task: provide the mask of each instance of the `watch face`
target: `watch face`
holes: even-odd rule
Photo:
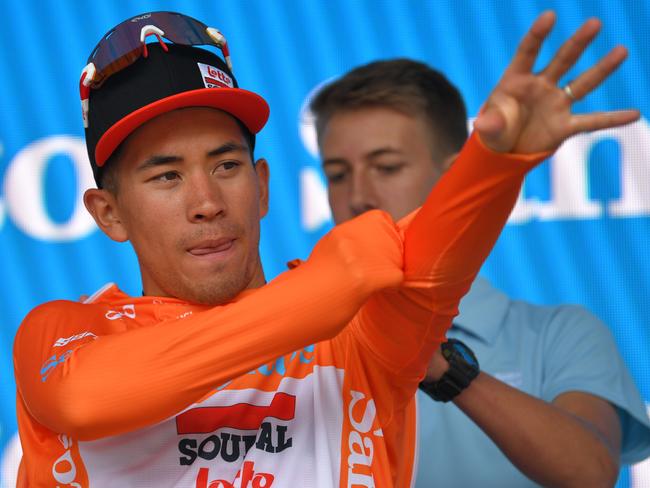
[[[463,345],[455,345],[456,349],[467,363],[473,365],[478,366],[478,363],[476,359],[472,353]]]
[[[456,339],[449,339],[448,344],[457,354],[461,356],[464,361],[469,365],[473,367],[478,368],[479,366],[478,361],[472,351],[462,342]],[[445,357],[448,359],[451,354],[451,351],[448,351],[449,354],[445,354]]]

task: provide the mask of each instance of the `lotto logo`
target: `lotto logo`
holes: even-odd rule
[[[267,488],[271,487],[275,478],[271,473],[254,473],[254,461],[245,461],[241,470],[238,471],[234,481],[240,480],[239,486],[242,488]],[[209,468],[201,468],[197,476],[195,488],[234,488],[236,483],[223,480],[219,480],[209,481]]]
[[[231,77],[223,71],[213,66],[202,63],[197,63],[203,78],[204,85],[208,88],[217,88],[221,87],[226,88],[233,88],[234,84]]]

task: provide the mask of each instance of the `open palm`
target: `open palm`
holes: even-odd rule
[[[561,89],[557,85],[558,81],[575,63],[600,30],[601,24],[598,19],[591,19],[584,23],[561,47],[545,69],[538,73],[533,73],[532,69],[542,44],[555,22],[555,13],[546,12],[539,16],[522,40],[512,61],[485,104],[474,125],[484,143],[493,150],[500,152],[531,153],[555,150],[567,138],[577,133],[618,126],[633,122],[639,118],[638,110],[625,110],[574,115],[571,111],[572,102],[581,99],[603,82],[626,58],[627,50],[620,46],[616,47],[589,69],[570,82],[570,88]]]

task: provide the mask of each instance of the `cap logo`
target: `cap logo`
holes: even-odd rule
[[[151,15],[150,13],[135,17],[130,20],[130,22],[138,22],[138,21],[147,19],[151,17]]]
[[[202,63],[197,63],[202,75],[203,81],[206,88],[233,88],[234,84],[231,77],[223,71],[213,66]]]

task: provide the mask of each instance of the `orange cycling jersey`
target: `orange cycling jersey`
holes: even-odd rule
[[[496,239],[516,199],[524,174],[546,155],[515,156],[491,153],[473,136],[419,211],[398,222],[404,245],[404,283],[399,289],[385,290],[360,299],[322,262],[303,264],[258,289],[242,292],[233,302],[210,308],[171,298],[130,297],[110,285],[84,303],[57,301],[39,306],[28,315],[17,333],[14,350],[19,431],[24,453],[19,472],[19,487],[179,487],[206,488],[355,487],[410,487],[415,461],[414,394],[433,350],[440,344],[457,308]]]

